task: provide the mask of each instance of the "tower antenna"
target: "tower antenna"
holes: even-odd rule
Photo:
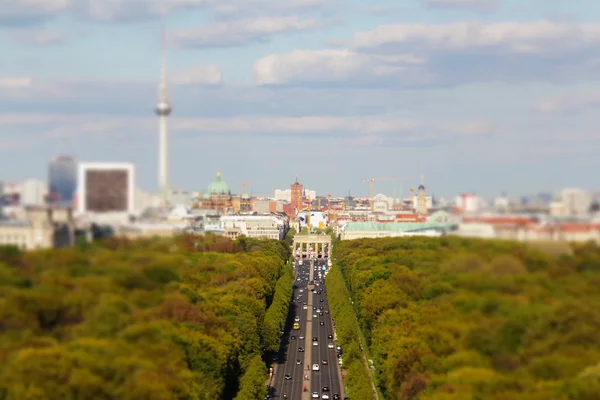
[[[166,25],[163,25],[163,29],[161,55],[161,78],[159,88],[159,96],[158,103],[156,107],[156,113],[159,117],[159,187],[164,202],[168,205],[170,196],[169,181],[169,164],[168,129],[167,120],[172,111],[168,96],[167,71],[166,53],[167,47],[167,42]]]

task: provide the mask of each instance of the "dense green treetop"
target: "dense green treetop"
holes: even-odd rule
[[[336,262],[350,291],[354,307],[374,361],[377,383],[387,399],[456,400],[484,399],[565,400],[590,400],[599,398],[600,388],[600,248],[595,244],[575,245],[566,251],[563,244],[545,249],[506,241],[491,241],[445,237],[439,238],[422,238],[414,237],[342,241],[334,247]]]
[[[234,397],[240,385],[240,375],[246,372],[241,384],[266,380],[265,365],[259,360],[265,346],[264,322],[267,311],[274,299],[279,280],[290,275],[291,268],[285,265],[290,256],[289,247],[283,242],[242,238],[236,242],[210,235],[132,241],[121,239],[111,239],[92,245],[84,244],[72,249],[48,250],[24,253],[9,247],[0,247],[0,400],[45,399],[68,400],[101,399],[226,399]],[[259,390],[241,399],[261,398],[265,388],[261,384]]]

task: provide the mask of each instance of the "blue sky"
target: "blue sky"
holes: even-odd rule
[[[234,192],[240,191],[241,181],[253,181],[252,191],[260,195],[289,185],[298,174],[302,183],[320,193],[368,195],[368,186],[360,181],[367,177],[404,177],[404,193],[423,175],[432,194],[449,196],[462,192],[520,195],[576,186],[599,192],[597,173],[600,162],[600,112],[600,2],[593,0],[361,0],[10,0],[0,8],[0,154],[0,180],[13,181],[46,177],[47,163],[58,154],[71,154],[84,161],[131,161],[136,163],[140,188],[157,190],[157,120],[152,111],[157,101],[162,26],[167,25],[170,92],[174,111],[171,118],[171,181],[175,187],[203,191],[220,169]],[[392,195],[394,183],[380,181],[376,191]]]

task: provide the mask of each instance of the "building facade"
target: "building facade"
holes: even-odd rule
[[[48,172],[49,199],[52,204],[57,204],[63,206],[72,206],[77,186],[77,162],[72,157],[64,156],[60,156],[49,163]]]
[[[76,210],[80,213],[103,214],[126,214],[130,215],[135,213],[135,195],[136,191],[135,182],[135,168],[133,164],[129,163],[80,163],[78,167],[78,187],[76,199]]]

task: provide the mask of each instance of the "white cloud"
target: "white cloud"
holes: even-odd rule
[[[221,118],[172,118],[169,123],[175,142],[178,137],[185,138],[191,135],[204,135],[211,136],[215,134],[248,135],[262,136],[266,135],[285,136],[310,135],[323,137],[338,136],[345,137],[352,143],[358,145],[378,145],[384,143],[410,143],[426,141],[432,144],[450,139],[455,140],[471,137],[474,131],[465,132],[460,126],[471,126],[471,122],[442,121],[438,122],[422,121],[385,115],[353,117],[310,116],[288,117],[266,115],[264,116],[244,116]],[[89,115],[43,114],[14,113],[0,115],[0,127],[6,128],[25,127],[36,133],[22,138],[31,146],[39,146],[42,142],[64,138],[76,139],[89,141],[104,140],[114,135],[119,135],[123,132],[145,132],[144,135],[154,133],[157,122],[153,116],[141,118]],[[135,136],[130,136],[130,140],[137,140]],[[453,130],[451,126],[456,126],[458,130]]]
[[[34,82],[33,78],[29,77],[9,77],[1,78],[0,76],[0,88],[7,89],[17,89],[28,88],[32,86]]]
[[[170,40],[175,47],[195,47],[200,48],[209,47],[236,46],[268,40],[271,36],[288,32],[297,32],[317,29],[323,26],[320,20],[314,18],[302,19],[298,17],[282,17],[278,18],[264,17],[259,18],[252,18],[227,22],[223,22],[206,26],[175,31],[170,36]]]
[[[545,99],[534,107],[539,111],[546,113],[557,113],[577,111],[592,107],[596,107],[600,105],[600,92],[580,92],[582,93],[577,93],[559,96]]]
[[[499,0],[424,0],[424,2],[430,6],[434,7],[445,8],[466,9],[478,11],[490,10],[499,5]]]
[[[393,79],[406,72],[410,72],[409,68],[416,64],[422,64],[426,60],[410,55],[378,56],[362,54],[347,50],[296,50],[289,53],[269,55],[258,60],[254,64],[253,69],[255,80],[258,84],[324,83],[329,82],[345,82],[350,84],[354,81],[367,81]]]
[[[194,85],[196,84],[213,86],[214,85],[221,85],[223,82],[223,74],[219,67],[215,65],[206,65],[202,66],[199,66],[193,69],[175,74],[170,78],[170,82],[176,85]]]
[[[224,2],[215,6],[214,10],[217,15],[222,18],[235,18],[253,16],[274,16],[308,14],[321,13],[333,10],[339,0],[287,0],[283,1],[279,0],[224,0]]]
[[[544,21],[534,22],[461,22],[439,25],[417,24],[404,24],[382,25],[371,31],[357,32],[354,36],[353,44],[355,48],[365,50],[374,50],[392,46],[410,47],[424,51],[451,52],[477,51],[506,52],[521,54],[548,54],[592,48],[600,43],[600,23],[579,24]]]
[[[11,24],[18,24],[38,21],[53,17],[58,14],[69,9],[71,5],[71,0],[3,0],[0,9],[0,23]]]
[[[43,47],[57,45],[64,43],[67,39],[67,35],[63,32],[48,30],[32,30],[28,29],[28,30],[17,33],[16,38],[18,42],[29,45]]]
[[[173,12],[185,10],[218,3],[220,0],[100,0],[86,0],[76,8],[83,12],[90,17],[97,20],[107,21],[136,19],[152,17],[165,16]]]

